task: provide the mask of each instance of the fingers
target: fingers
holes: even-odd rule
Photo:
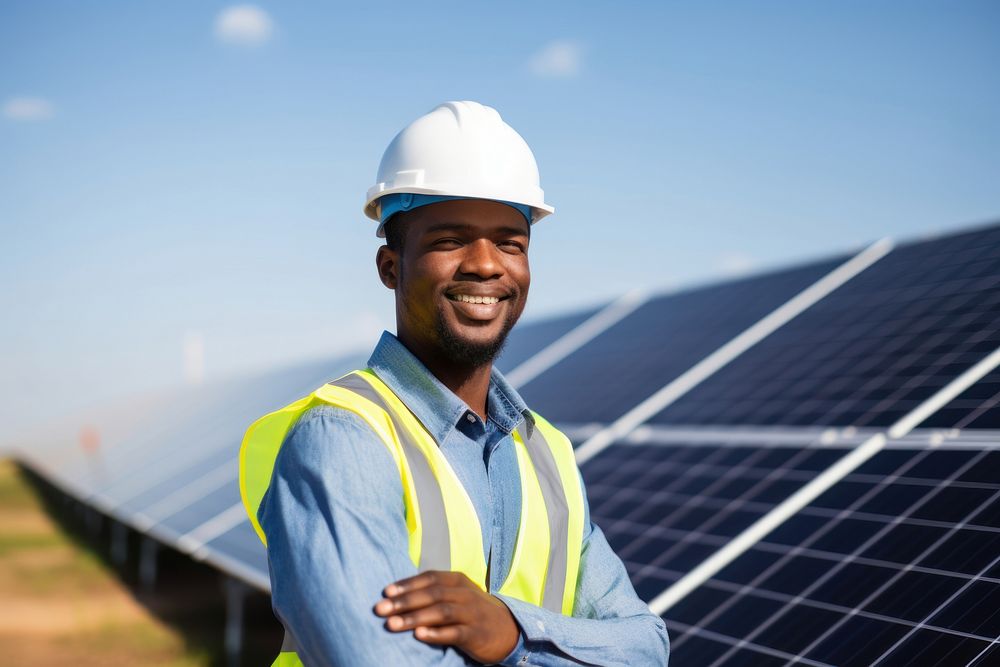
[[[472,582],[466,575],[456,572],[428,571],[390,584],[384,590],[385,598],[376,604],[374,610],[376,614],[385,618],[385,628],[392,632],[412,631],[415,638],[428,644],[456,646],[475,658],[481,652],[483,656],[492,657],[494,653],[501,657],[511,652],[492,651],[488,645],[480,652],[483,637],[492,637],[503,624],[504,619],[496,614],[496,607],[500,607],[510,616],[505,606]],[[515,640],[518,630],[511,616],[508,625],[513,627]],[[505,647],[511,642],[503,642]]]
[[[385,617],[394,614],[420,609],[441,602],[463,602],[473,593],[478,590],[466,576],[460,573],[450,572],[430,571],[390,584],[384,591],[386,598],[376,604],[374,610],[377,615]]]
[[[402,594],[392,598],[381,600],[374,609],[379,616],[386,616],[390,614],[406,612],[424,608],[445,601],[454,601],[455,596],[450,593],[455,589],[446,589],[442,587],[433,587]]]
[[[411,612],[392,615],[386,621],[386,626],[390,631],[397,632],[411,630],[421,627],[446,626],[466,623],[464,607],[445,602]]]
[[[469,580],[464,574],[445,571],[428,571],[390,584],[384,591],[385,597],[394,597],[402,593],[421,589],[436,585],[451,586],[458,586],[462,584],[462,580]]]
[[[455,625],[440,627],[417,627],[414,631],[414,636],[419,640],[425,643],[435,645],[444,645],[459,646],[464,643],[466,631],[464,626]]]

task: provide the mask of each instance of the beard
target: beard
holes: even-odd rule
[[[519,318],[519,313],[511,310],[505,319],[501,330],[492,340],[481,342],[472,341],[458,337],[445,324],[443,316],[439,315],[436,319],[435,325],[442,352],[449,360],[458,365],[476,368],[489,364],[500,354],[506,342],[508,334]]]

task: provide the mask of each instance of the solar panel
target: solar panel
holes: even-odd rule
[[[927,419],[921,426],[925,428],[990,429],[1000,429],[1000,370],[994,370]]]
[[[888,426],[956,376],[1000,345],[1000,227],[996,227],[900,246],[660,412],[650,421],[661,424],[751,424]]]
[[[191,550],[181,539],[240,503],[235,456],[244,430],[253,420],[300,397],[350,369],[363,365],[365,358],[353,355],[324,363],[303,365],[259,376],[186,389],[155,400],[153,407],[123,430],[116,424],[117,410],[94,422],[101,433],[111,433],[113,437],[103,439],[97,452],[85,453],[73,437],[64,437],[48,447],[35,449],[23,457],[54,481],[77,483],[78,496],[129,524],[183,550]],[[200,548],[199,557],[215,562],[258,586],[267,579],[265,551],[242,513],[230,529]],[[81,470],[91,472],[79,486]]]
[[[529,405],[549,420],[558,423],[611,422],[737,334],[841,264],[847,258],[838,257],[803,266],[657,297],[642,306],[519,389]]]
[[[664,444],[614,444],[583,464],[582,469],[594,522],[601,527],[613,548],[623,560],[639,596],[648,601],[684,575],[840,457],[843,451],[808,446],[808,441],[794,445],[786,442],[749,445],[721,441],[711,442]]]
[[[664,614],[671,632],[673,658],[686,665],[765,664],[772,659],[827,665],[988,664],[999,656],[1000,622],[1000,450],[926,449],[884,449]]]
[[[120,505],[117,510],[127,516],[141,517],[145,528],[167,538],[178,539],[195,531],[241,503],[237,481],[238,470],[234,458],[244,431],[254,419],[303,396],[322,384],[363,363],[357,356],[350,356],[328,364],[300,367],[254,380],[229,389],[226,408],[218,420],[205,416],[189,425],[196,430],[183,434],[184,438],[169,449],[162,449],[156,453],[161,462],[156,471],[150,471],[142,477],[136,486],[122,483],[117,488]],[[261,544],[222,540],[204,549],[240,563],[252,570],[259,570],[264,551]],[[141,488],[142,492],[126,497],[121,490]],[[240,514],[232,525],[249,524],[245,516]],[[233,552],[225,551],[230,546],[237,546]],[[187,446],[194,442],[196,451]]]
[[[266,553],[259,538],[248,521],[243,522],[207,543],[206,549],[211,552],[224,553],[241,562],[259,573],[263,581],[268,581],[269,577]]]
[[[164,494],[176,492],[213,468],[228,463],[232,467],[232,455],[247,425],[261,415],[300,397],[346,370],[348,360],[340,359],[330,363],[299,366],[254,378],[236,380],[187,390],[183,396],[183,405],[169,404],[162,408],[162,417],[169,426],[149,433],[138,431],[130,442],[117,448],[106,464],[106,480],[98,491],[108,505],[141,512],[145,503],[157,502]],[[142,496],[143,502],[135,503]]]
[[[19,447],[19,458],[33,467],[38,473],[80,498],[90,497],[100,487],[115,479],[115,474],[109,469],[117,466],[120,453],[132,447],[143,445],[142,438],[173,427],[165,413],[170,412],[182,423],[188,416],[181,401],[182,393],[174,391],[119,403],[85,415],[66,418],[39,433]]]

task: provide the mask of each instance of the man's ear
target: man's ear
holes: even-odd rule
[[[387,246],[383,244],[378,250],[376,258],[376,262],[379,278],[386,287],[393,290],[397,289],[400,263],[399,253],[391,249]]]

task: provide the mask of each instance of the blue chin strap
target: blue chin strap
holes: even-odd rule
[[[394,214],[404,211],[413,210],[422,206],[445,201],[461,199],[476,199],[471,197],[432,195],[405,193],[388,194],[379,199],[379,216],[380,222],[377,232],[377,237],[384,237],[384,225]],[[532,214],[530,206],[502,200],[491,200],[513,207],[522,214],[530,226],[532,219]]]

